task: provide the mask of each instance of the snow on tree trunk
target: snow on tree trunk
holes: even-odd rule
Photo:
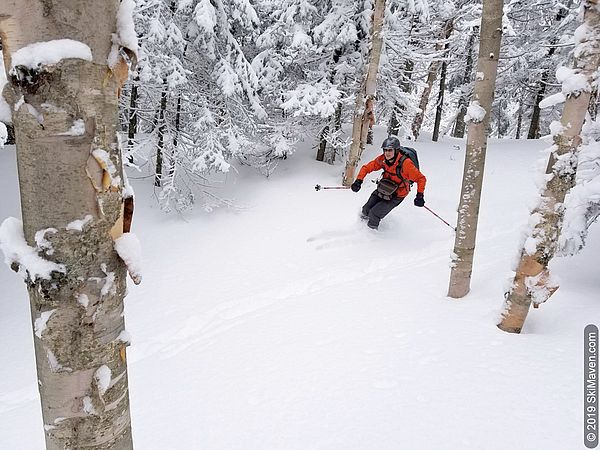
[[[13,109],[23,224],[11,217],[2,226],[4,237],[9,229],[13,237],[3,244],[3,249],[15,242],[36,256],[49,270],[42,274],[14,253],[11,267],[18,269],[25,279],[30,299],[38,380],[47,449],[106,449],[123,450],[132,448],[126,358],[124,332],[123,303],[126,287],[126,267],[112,245],[122,233],[123,183],[120,149],[117,142],[118,94],[128,67],[121,55],[126,41],[123,6],[131,6],[130,0],[113,0],[98,2],[79,0],[55,0],[51,3],[28,0],[4,0],[0,5],[0,30],[4,46],[8,84],[3,93]],[[109,68],[109,54],[114,58]]]
[[[566,193],[574,186],[577,163],[576,150],[581,142],[580,135],[592,92],[591,85],[600,60],[600,14],[597,0],[584,2],[584,22],[575,33],[577,44],[574,52],[575,58],[572,69],[560,68],[557,72],[557,79],[562,82],[562,90],[566,98],[558,133],[554,136],[554,142],[546,171],[546,182],[537,205],[533,210],[530,221],[530,229],[525,239],[520,258],[512,284],[506,295],[505,306],[498,328],[508,332],[519,333],[524,325],[532,300],[537,304],[546,301],[558,287],[552,283],[547,266],[554,256],[564,215],[564,201]]]
[[[374,113],[366,107],[369,99],[374,107],[377,76],[383,41],[382,30],[383,26],[385,7],[385,0],[375,0],[374,6],[373,19],[371,42],[371,49],[369,55],[369,62],[366,77],[356,98],[351,145],[342,182],[344,186],[349,186],[354,180],[355,170],[358,165],[366,143],[370,120],[370,114]]]
[[[478,218],[487,144],[487,137],[495,86],[502,31],[503,0],[484,0],[483,5],[477,73],[472,101],[467,111],[470,122],[468,128],[467,145],[461,193],[458,211],[458,218],[448,296],[459,299],[469,293]]]

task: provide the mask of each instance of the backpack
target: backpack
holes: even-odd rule
[[[396,169],[396,173],[397,177],[401,179],[406,184],[406,180],[402,177],[401,173],[401,169],[405,160],[410,159],[413,163],[417,169],[420,169],[419,164],[417,153],[415,149],[407,147],[400,147],[400,152],[402,155]],[[409,183],[412,187],[413,181],[409,180]]]

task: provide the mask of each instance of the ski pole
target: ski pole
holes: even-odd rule
[[[322,186],[318,184],[314,187],[316,191],[330,189],[350,189],[350,186]]]
[[[457,229],[456,228],[451,226],[448,222],[443,219],[428,207],[424,205],[425,210],[426,209],[439,219],[444,223],[454,230],[456,233]]]

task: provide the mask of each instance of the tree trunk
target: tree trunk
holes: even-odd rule
[[[536,139],[540,138],[539,125],[541,109],[539,105],[543,99],[545,95],[546,88],[549,75],[549,69],[545,69],[543,73],[535,100],[535,102],[529,129],[527,139]]]
[[[167,104],[166,78],[163,81],[163,89],[161,93],[161,99],[158,114],[157,123],[158,129],[157,152],[156,156],[155,179],[154,185],[157,187],[161,187],[162,183],[163,158],[164,148],[164,139],[166,128],[165,115]]]
[[[434,61],[430,64],[426,84],[426,85],[422,93],[421,98],[419,104],[419,110],[416,115],[413,121],[411,129],[414,140],[417,140],[420,133],[420,131],[424,117],[425,112],[429,99],[430,94],[436,77],[439,65],[439,61]]]
[[[458,214],[458,219],[454,250],[453,265],[451,272],[448,296],[458,298],[465,296],[469,291],[476,237],[479,208],[485,161],[488,127],[491,116],[491,109],[494,95],[498,61],[502,34],[503,0],[484,0],[483,4],[481,33],[477,72],[483,74],[476,79],[471,107],[477,109],[477,102],[485,114],[482,120],[471,120],[468,129],[467,145],[461,193]]]
[[[444,96],[446,79],[447,67],[447,61],[444,61],[441,68],[439,90],[436,111],[432,141],[438,142],[441,120],[441,118],[443,111]],[[446,44],[446,52],[448,48],[448,44]]]
[[[542,75],[536,96],[527,139],[538,139],[540,136],[540,129],[539,125],[540,121],[541,109],[539,105],[544,98],[550,73],[550,70],[547,66],[542,73]],[[567,16],[568,10],[571,6],[572,0],[569,0],[568,4],[560,8],[554,20],[553,27],[555,25]],[[555,37],[550,41],[550,47],[547,52],[546,60],[551,61],[552,57],[556,50],[556,44],[559,38]]]
[[[405,106],[397,103],[394,106],[388,127],[388,135],[393,135],[397,136],[399,131],[401,115],[401,112],[405,110]],[[403,77],[403,79],[400,85],[401,91],[405,93],[409,93],[411,89],[411,80],[414,69],[414,62],[411,60],[407,60],[405,66]]]
[[[343,107],[342,102],[338,102],[335,113],[333,119],[333,132],[338,136],[342,125],[341,121],[342,117],[342,109]],[[326,161],[330,164],[334,164],[336,156],[337,147],[330,147],[330,151],[328,157],[327,155]]]
[[[327,138],[329,134],[329,125],[325,125],[327,126],[324,126],[320,134],[319,140],[319,144],[317,153],[316,158],[317,161],[324,161],[326,146],[327,148]]]
[[[590,102],[588,107],[588,111],[590,114],[591,119],[595,121],[597,117],[598,109],[598,89],[594,87],[593,93],[592,91]],[[10,137],[10,133],[9,131],[9,135]]]
[[[352,141],[348,157],[342,182],[344,186],[349,186],[354,180],[354,175],[364,149],[370,122],[369,111],[366,107],[369,98],[374,104],[377,76],[383,41],[382,31],[385,8],[385,0],[375,0],[373,18],[371,50],[369,56],[369,64],[365,80],[360,90],[357,95],[354,116],[352,137]]]
[[[117,140],[118,116],[118,94],[127,66],[121,57],[111,71],[106,64],[112,45],[111,37],[117,30],[118,0],[95,2],[79,0],[55,0],[49,3],[30,0],[3,0],[0,4],[0,24],[9,81],[4,93],[13,109],[24,237],[33,252],[45,261],[46,273],[36,273],[35,268],[17,260],[11,265],[25,276],[30,299],[38,380],[47,449],[132,450],[124,328],[123,303],[126,287],[126,267],[114,249],[113,240],[122,234],[123,181],[120,151]],[[52,65],[10,68],[16,52],[33,43],[49,45],[57,39],[71,39],[80,43],[79,50]],[[2,226],[22,226],[16,219],[7,219]],[[82,51],[86,44],[92,52],[89,57]],[[73,47],[60,46],[64,53]]]
[[[520,139],[521,130],[522,126],[522,121],[523,113],[522,111],[523,107],[523,103],[521,99],[519,102],[519,106],[517,114],[518,114],[517,121],[516,133],[515,137],[517,140]]]
[[[5,144],[7,145],[11,145],[15,143],[14,130],[14,128],[12,124],[5,124],[7,132],[7,138]]]
[[[178,93],[176,108],[173,141],[173,147],[170,158],[169,165],[169,177],[173,176],[175,170],[177,154],[179,142],[179,138],[181,130],[182,92]]]
[[[533,297],[537,305],[545,301],[558,289],[549,282],[548,266],[555,253],[564,214],[563,202],[566,194],[574,186],[577,164],[576,150],[581,142],[580,134],[584,122],[591,95],[591,85],[600,60],[600,40],[597,35],[600,31],[600,14],[597,0],[587,0],[584,4],[585,9],[584,22],[590,32],[585,35],[585,40],[578,44],[574,52],[577,56],[573,64],[576,72],[587,77],[588,83],[587,90],[568,95],[565,103],[561,120],[563,131],[555,137],[553,151],[550,156],[546,171],[548,181],[542,192],[537,206],[532,213],[532,226],[521,251],[521,255],[512,285],[506,296],[505,309],[498,327],[507,332],[520,333],[528,313]]]
[[[331,127],[331,123],[325,126],[324,126],[320,134],[319,144],[317,153],[316,158],[317,161],[324,161],[328,140],[330,133]],[[334,65],[332,69],[329,74],[328,79],[330,83],[333,83],[335,77],[336,71],[335,66],[338,62],[343,53],[342,49],[338,48],[334,50],[332,60]],[[338,107],[335,114],[336,114],[338,109],[341,108],[341,104],[342,103],[338,102]],[[330,122],[336,119],[335,117],[330,118]]]
[[[133,81],[131,89],[130,102],[129,109],[128,132],[128,141],[127,145],[128,153],[128,161],[133,164],[134,161],[133,154],[134,142],[135,136],[137,132],[138,116],[137,111],[138,89],[139,78],[139,74],[136,70],[136,74]]]
[[[463,138],[464,136],[466,126],[465,121],[466,110],[468,97],[466,92],[463,91],[459,99],[458,108],[458,113],[452,135],[454,137]],[[473,66],[473,50],[477,27],[469,37],[468,46],[468,51],[464,74],[463,77],[463,88],[469,85],[471,78]]]
[[[440,60],[434,60],[430,65],[427,78],[426,85],[420,99],[419,109],[413,121],[412,128],[412,133],[415,140],[417,140],[421,129],[429,99],[435,79],[436,79],[440,64]],[[449,19],[444,25],[442,34],[442,38],[448,39],[453,29],[453,20]],[[436,45],[436,51],[439,51],[443,48],[441,44]]]

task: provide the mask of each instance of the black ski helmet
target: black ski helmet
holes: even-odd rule
[[[386,149],[393,148],[395,152],[396,156],[401,148],[401,144],[398,138],[394,136],[389,136],[383,141],[382,145],[382,149]]]

